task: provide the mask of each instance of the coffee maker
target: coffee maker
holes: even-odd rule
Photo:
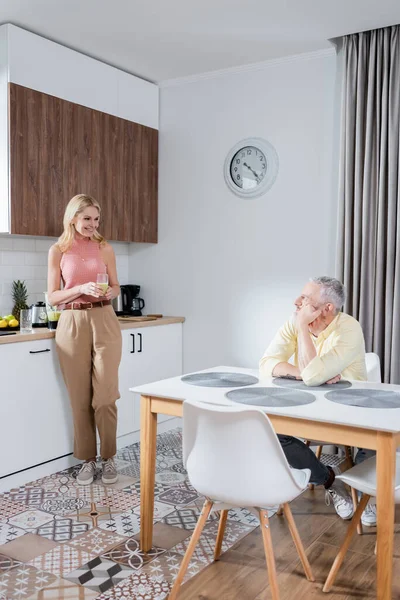
[[[117,315],[142,316],[142,310],[145,305],[144,299],[138,297],[140,290],[140,286],[138,285],[129,284],[120,286],[121,291],[119,295],[111,301]]]

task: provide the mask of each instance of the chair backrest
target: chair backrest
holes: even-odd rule
[[[365,354],[365,358],[367,371],[367,382],[382,382],[381,375],[380,359],[377,353],[370,352]]]
[[[309,471],[292,470],[287,461],[279,441],[267,416],[261,409],[238,406],[213,405],[203,402],[185,401],[183,405],[183,459],[191,483],[198,492],[209,498],[235,506],[272,506],[290,501],[296,497],[308,483]]]

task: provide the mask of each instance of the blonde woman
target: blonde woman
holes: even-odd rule
[[[116,400],[120,397],[118,389],[118,369],[121,357],[122,344],[120,326],[110,301],[120,293],[114,250],[98,232],[100,217],[100,206],[94,198],[83,193],[72,198],[66,208],[63,221],[64,231],[57,243],[50,247],[48,273],[48,299],[51,304],[58,305],[62,312],[56,332],[56,344],[61,368],[71,402],[74,426],[74,456],[85,461],[77,477],[78,484],[87,485],[92,484],[96,470],[96,426],[100,437],[100,453],[103,465],[102,480],[105,485],[115,483],[118,477],[113,459],[116,452],[117,409]],[[109,287],[104,295],[96,280],[99,273],[108,273]]]

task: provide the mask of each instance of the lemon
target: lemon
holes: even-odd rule
[[[3,319],[1,319],[0,322],[0,328],[4,328],[7,327],[7,321]]]
[[[17,327],[19,325],[19,321],[14,318],[15,319],[10,320],[8,323],[9,326],[12,327]]]
[[[4,320],[9,323],[11,320],[15,320],[15,317],[12,315],[8,315],[3,317]]]

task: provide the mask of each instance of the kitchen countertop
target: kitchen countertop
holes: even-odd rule
[[[29,334],[22,334],[18,333],[14,335],[0,335],[0,344],[32,341],[53,338],[55,337],[55,331],[51,331],[46,328],[34,328],[33,333]],[[148,321],[130,322],[124,323],[119,320],[121,330],[139,328],[158,326],[185,322],[185,317],[162,317],[155,320]]]

